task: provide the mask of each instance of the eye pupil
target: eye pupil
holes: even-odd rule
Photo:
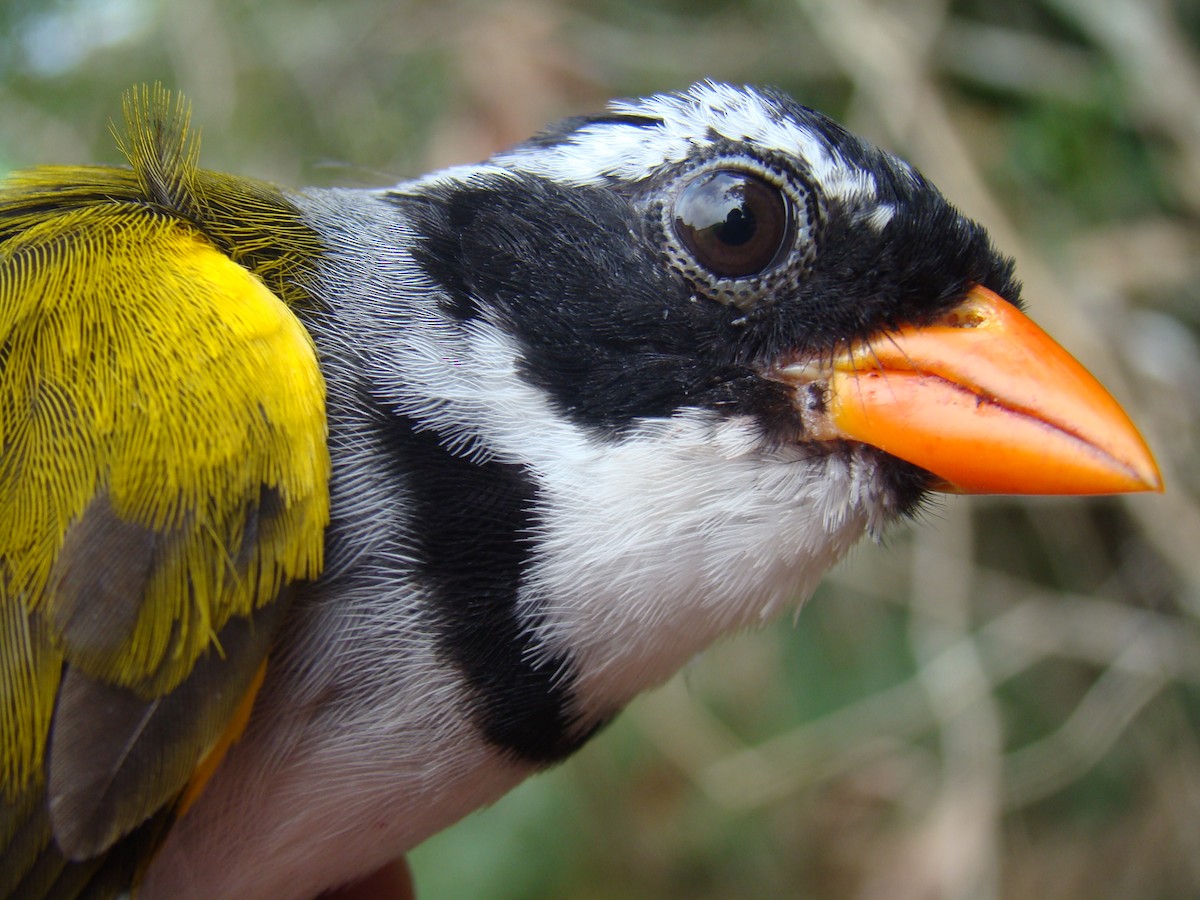
[[[753,211],[746,207],[731,209],[725,221],[720,225],[716,226],[718,239],[731,246],[740,246],[752,240],[755,234],[756,222]]]
[[[745,277],[762,271],[776,261],[789,230],[788,206],[780,189],[754,174],[736,169],[719,169],[701,174],[685,186],[676,199],[674,214],[675,230],[680,240],[702,266],[718,276],[725,278]]]

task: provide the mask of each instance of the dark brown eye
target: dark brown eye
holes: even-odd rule
[[[718,169],[700,175],[684,187],[676,199],[674,210],[675,229],[680,241],[703,267],[721,278],[737,278],[760,273],[775,261],[788,234],[789,220],[788,205],[780,188],[751,173],[734,169]]]

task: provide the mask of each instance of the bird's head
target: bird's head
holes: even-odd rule
[[[1080,366],[1023,315],[1013,261],[995,249],[983,227],[962,215],[910,165],[850,134],[832,120],[777,92],[702,82],[686,91],[613,104],[605,114],[567,120],[475,169],[452,169],[422,183],[427,238],[418,254],[450,293],[448,304],[460,317],[488,319],[518,339],[523,375],[549,393],[562,416],[595,433],[628,434],[646,422],[690,412],[754,423],[764,447],[801,449],[811,457],[849,455],[875,466],[887,512],[907,512],[929,488],[966,492],[1095,493],[1159,488],[1159,476],[1145,444],[1115,402]]]
[[[413,258],[433,300],[416,341],[439,335],[439,348],[412,354],[431,362],[405,379],[422,387],[396,404],[436,428],[457,451],[511,466],[528,476],[535,558],[521,591],[542,614],[544,645],[569,656],[619,702],[729,628],[763,618],[811,591],[819,577],[858,537],[916,509],[928,492],[1095,493],[1158,488],[1159,476],[1147,447],[1121,409],[1082,367],[1021,313],[1013,263],[994,248],[983,228],[960,214],[914,169],[779,93],[702,82],[681,93],[613,104],[603,115],[569,120],[480,165],[451,169],[396,188],[390,195],[414,230]],[[635,672],[629,685],[613,688],[611,673],[624,664]]]

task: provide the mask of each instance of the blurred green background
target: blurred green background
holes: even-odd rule
[[[1018,260],[1032,313],[1115,390],[1154,445],[1168,484],[1166,495],[1094,500],[945,499],[915,528],[896,529],[883,547],[861,546],[796,618],[718,646],[663,690],[645,697],[578,757],[420,848],[412,856],[422,898],[797,897],[826,898],[1200,897],[1200,474],[1196,469],[1200,394],[1200,5],[1182,0],[745,0],[514,0],[431,2],[272,0],[8,0],[0,6],[0,171],[42,163],[119,161],[108,129],[128,85],[158,80],[191,96],[207,166],[290,184],[381,185],[449,163],[475,160],[560,116],[599,109],[606,97],[680,88],[701,77],[776,84],[915,163]]]

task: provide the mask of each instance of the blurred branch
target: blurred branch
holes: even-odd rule
[[[1102,600],[1054,593],[981,569],[975,577],[979,594],[1023,598],[971,634],[958,639],[926,659],[912,677],[758,745],[745,747],[712,717],[687,700],[685,686],[679,681],[646,698],[632,711],[657,747],[717,802],[730,808],[745,809],[778,802],[780,798],[831,778],[933,730],[941,722],[986,700],[994,689],[1039,662],[1053,657],[1107,667],[1110,679],[1123,678],[1127,683],[1160,686],[1170,681],[1200,685],[1200,629],[1173,617]],[[890,603],[878,584],[844,579],[850,586]],[[1106,687],[1088,704],[1082,721],[1089,721],[1094,705],[1108,696]],[[1124,729],[1132,717],[1123,712],[1112,719]],[[939,692],[936,710],[929,701],[930,684]],[[1128,699],[1115,694],[1120,711],[1131,709]],[[690,707],[685,726],[680,726],[680,709]],[[979,677],[962,677],[979,666]],[[1074,766],[1077,777],[1084,769]]]
[[[998,892],[1000,843],[998,807],[1001,784],[1003,745],[1001,716],[993,697],[993,683],[980,644],[970,636],[976,570],[971,561],[974,531],[969,509],[958,503],[945,511],[948,518],[942,531],[922,530],[915,538],[910,590],[912,614],[909,621],[909,642],[918,665],[917,678],[925,691],[926,705],[940,740],[941,764],[934,801],[905,847],[904,886],[897,885],[895,873],[874,873],[872,881],[883,880],[878,889],[899,890],[901,896],[994,897]],[[961,703],[962,696],[973,696],[973,702]]]
[[[1010,808],[1023,806],[1040,800],[1074,782],[1100,761],[1138,714],[1171,680],[1162,673],[1130,673],[1132,668],[1141,668],[1148,653],[1153,653],[1159,648],[1153,638],[1144,635],[1133,641],[1093,685],[1067,720],[1053,734],[1008,754],[1005,761],[1004,802]],[[1122,665],[1122,659],[1127,656],[1136,661],[1129,665]]]
[[[1086,103],[1091,99],[1092,85],[1096,72],[1096,61],[1093,54],[1048,37],[1007,27],[985,25],[961,18],[952,18],[947,21],[937,42],[936,60],[940,68],[967,82],[1029,96],[1050,97],[1075,103]]]

